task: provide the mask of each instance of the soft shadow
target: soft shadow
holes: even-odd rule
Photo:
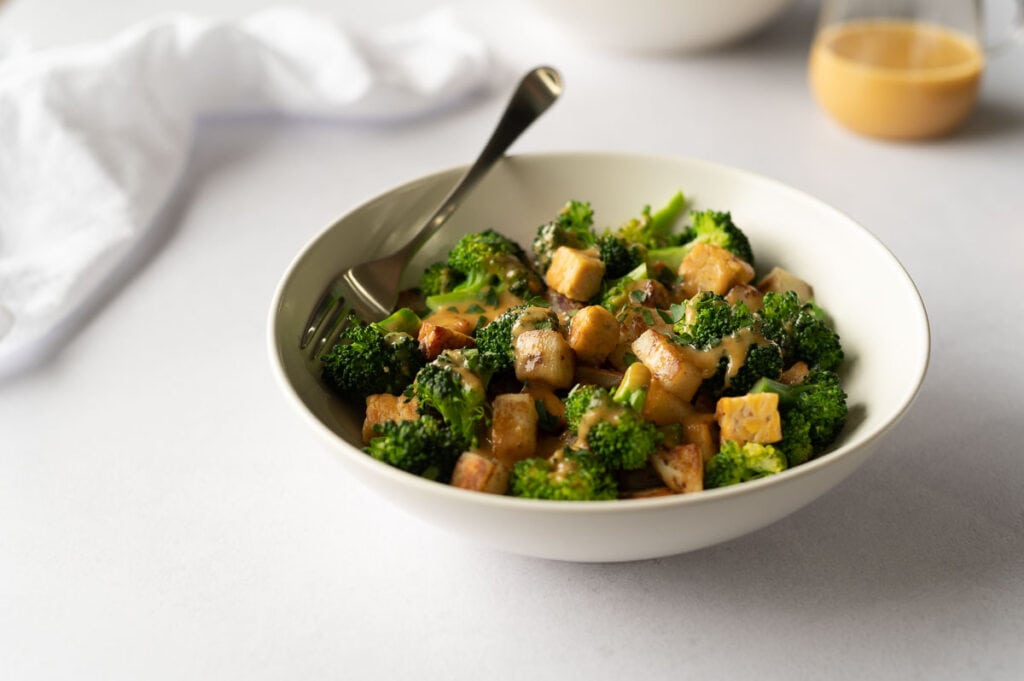
[[[971,141],[986,139],[994,139],[1017,133],[1024,125],[1024,109],[1007,102],[981,99],[962,129],[953,135],[952,139]]]

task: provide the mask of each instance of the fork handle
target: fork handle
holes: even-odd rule
[[[432,216],[427,220],[409,243],[399,251],[408,259],[415,255],[426,242],[434,235],[456,210],[464,197],[483,177],[523,132],[550,107],[563,91],[560,73],[552,67],[542,66],[527,73],[520,82],[490,138],[477,158],[445,198]]]

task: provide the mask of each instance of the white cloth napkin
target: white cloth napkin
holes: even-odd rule
[[[269,111],[349,119],[409,118],[442,106],[482,85],[490,68],[484,43],[458,25],[450,11],[440,10],[412,23],[359,33],[301,9],[273,8],[232,23],[172,15],[146,22],[100,44],[0,54],[0,375],[16,370],[47,354],[103,296],[175,188],[187,159],[197,118],[208,114],[227,115]]]

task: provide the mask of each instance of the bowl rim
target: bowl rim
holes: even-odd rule
[[[913,295],[916,328],[920,339],[921,354],[912,381],[894,409],[875,430],[859,441],[847,443],[814,459],[772,475],[730,486],[703,490],[699,493],[600,501],[574,501],[530,499],[465,490],[408,473],[373,458],[337,434],[309,409],[289,379],[276,340],[276,324],[285,290],[298,266],[318,241],[348,217],[391,194],[421,184],[429,184],[446,175],[465,171],[467,164],[452,166],[410,179],[360,202],[311,237],[294,256],[276,285],[269,312],[266,330],[270,363],[275,379],[293,405],[324,441],[338,449],[373,476],[383,476],[397,486],[409,486],[425,494],[432,494],[453,503],[469,503],[491,508],[554,511],[574,514],[605,513],[617,509],[616,513],[648,512],[653,510],[716,503],[738,496],[792,483],[876,443],[902,420],[919,395],[930,363],[931,351],[931,332],[928,314],[918,287],[893,252],[866,227],[829,203],[772,177],[729,164],[689,156],[618,151],[571,150],[509,154],[501,161],[538,163],[560,160],[592,160],[599,158],[620,162],[625,160],[666,163],[682,163],[739,176],[745,180],[770,184],[774,190],[789,194],[834,215],[861,233],[894,269]]]

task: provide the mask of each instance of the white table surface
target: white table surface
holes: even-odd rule
[[[574,46],[513,2],[454,3],[468,25],[491,40],[503,78],[494,92],[410,125],[330,125],[268,120],[206,124],[200,131],[183,193],[170,209],[164,246],[55,359],[0,385],[0,679],[474,679],[499,678],[1024,679],[1024,360],[1020,347],[1024,331],[1024,48],[991,62],[977,112],[960,135],[927,144],[886,144],[850,135],[819,113],[806,89],[804,67],[816,7],[802,3],[766,32],[731,50],[685,58],[618,56]],[[345,477],[278,393],[268,366],[264,328],[273,287],[300,246],[338,215],[395,184],[474,157],[519,71],[544,61],[560,67],[567,83],[563,101],[517,144],[516,151],[601,149],[699,156],[771,175],[838,206],[877,234],[899,257],[922,291],[933,329],[932,365],[922,394],[908,417],[865,468],[811,506],[753,535],[691,554],[639,563],[582,565],[516,557],[471,545],[406,516]],[[180,8],[233,17],[267,2],[9,0],[0,6],[0,34],[29,36],[42,45],[101,38],[160,9]],[[429,2],[315,3],[355,25],[397,19]]]

